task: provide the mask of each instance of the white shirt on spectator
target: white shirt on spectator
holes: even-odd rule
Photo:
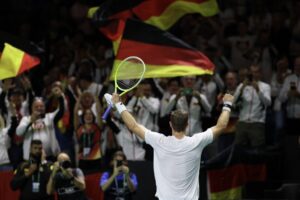
[[[60,149],[58,142],[55,135],[54,122],[54,118],[58,110],[55,110],[57,111],[51,113],[47,113],[43,119],[39,119],[41,120],[40,122],[44,124],[43,128],[39,130],[34,130],[33,125],[29,123],[31,123],[31,116],[24,116],[21,121],[17,128],[16,132],[18,136],[22,136],[24,137],[23,148],[23,157],[26,161],[27,160],[29,159],[29,155],[31,143],[31,141],[35,139],[40,140],[42,141],[43,147],[47,156],[55,156],[59,153]]]
[[[192,137],[186,136],[178,140],[175,136],[165,136],[162,134],[147,130],[145,134],[145,141],[153,147],[154,151],[154,172],[156,183],[156,196],[161,200],[198,200],[199,194],[199,179],[201,155],[204,148],[213,141],[213,134],[211,129],[208,129],[207,131],[195,134]]]
[[[243,85],[243,83],[240,84],[237,89],[234,95],[236,104],[240,99],[241,101],[241,105],[239,117],[239,121],[247,122],[251,123],[254,122],[258,122],[265,123],[266,113],[266,111],[267,107],[271,105],[271,89],[269,84],[259,81],[258,82],[259,92],[257,92],[255,88],[252,86],[248,85],[244,87],[242,94],[241,93],[241,89]]]
[[[128,111],[132,113],[135,116],[138,123],[143,125],[147,128],[156,131],[158,131],[158,127],[157,123],[159,110],[160,106],[160,102],[158,98],[152,97],[147,97],[149,98],[144,97],[138,98],[134,96],[131,99],[128,103],[127,106]]]
[[[288,91],[289,93],[291,83],[294,82],[297,90],[300,94],[300,77],[295,74],[292,74],[285,78],[282,89],[281,90],[279,95],[279,99],[282,103],[287,102],[286,106],[287,112],[287,117],[290,118],[300,118],[300,98],[292,97],[294,98],[288,98]]]
[[[143,140],[134,134],[130,132],[126,126],[124,124],[120,123],[119,126],[120,130],[119,134],[116,134],[116,137],[120,146],[122,146],[123,151],[126,156],[128,160],[144,160],[146,152],[143,146]]]
[[[172,95],[170,98],[170,102],[168,106],[164,112],[169,114],[172,110],[174,108],[175,104],[176,103],[176,109],[180,109],[183,110],[188,111],[189,115],[188,128],[187,135],[191,135],[190,136],[194,133],[200,132],[202,131],[202,127],[201,114],[203,112],[210,113],[212,108],[205,95],[201,94],[200,95],[201,102],[198,102],[198,100],[196,97],[192,97],[190,104],[188,106],[188,103],[185,96],[180,97],[177,102],[177,104],[175,99],[177,95]]]
[[[8,126],[8,128],[4,128],[0,129],[0,165],[5,164],[6,164],[10,163],[9,156],[8,158],[8,153],[7,151],[10,146],[10,139],[7,133],[9,128]]]

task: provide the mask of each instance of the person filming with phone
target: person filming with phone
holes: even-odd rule
[[[72,168],[72,164],[69,156],[65,153],[60,153],[57,158],[57,162],[54,163],[52,172],[47,185],[47,194],[51,195],[52,194],[56,191],[58,196],[58,200],[87,200],[87,199],[84,192],[86,186],[84,176],[82,171],[78,168]]]
[[[136,175],[134,173],[130,172],[125,154],[120,149],[113,154],[108,171],[104,172],[101,177],[100,182],[100,186],[101,188],[104,192],[104,200],[131,200],[133,194],[136,190],[138,184]]]
[[[271,105],[271,89],[269,84],[265,83],[260,80],[261,76],[261,70],[260,66],[256,65],[251,65],[250,69],[248,74],[242,83],[238,87],[234,95],[234,104],[238,105],[239,113],[239,120],[236,127],[235,144],[243,146],[257,148],[263,147],[265,144],[265,129],[266,113],[267,107]]]
[[[208,101],[207,97],[203,94],[194,89],[195,88],[196,80],[196,76],[184,76],[186,77],[182,77],[182,82],[183,88],[179,91],[177,95],[175,94],[170,97],[169,105],[167,106],[165,111],[163,111],[167,114],[170,114],[173,109],[174,111],[174,108],[188,111],[189,117],[188,125],[189,124],[187,132],[188,135],[191,136],[195,133],[203,131],[202,130],[202,117],[203,113],[210,113],[212,109],[211,105]]]

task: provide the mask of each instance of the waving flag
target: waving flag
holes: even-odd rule
[[[8,78],[17,76],[25,71],[30,69],[39,64],[40,62],[39,58],[35,57],[32,56],[19,49],[14,47],[11,45],[7,43],[5,43],[4,49],[1,56],[0,61],[0,80]]]
[[[91,17],[96,13],[98,19],[124,19],[133,18],[138,19],[144,22],[155,26],[163,30],[167,30],[174,24],[183,16],[187,14],[197,13],[203,16],[208,17],[217,14],[219,10],[216,0],[121,0],[123,1],[115,0],[109,0],[111,1],[106,1],[98,8],[91,8],[88,13],[88,16]]]
[[[127,20],[125,28],[119,46],[118,51],[116,56],[112,73],[113,78],[115,67],[125,58],[132,55],[137,56],[144,60],[147,67],[147,70],[145,74],[145,78],[170,77],[193,75],[212,74],[214,69],[214,65],[205,55],[169,33],[161,30],[153,26],[134,20]]]

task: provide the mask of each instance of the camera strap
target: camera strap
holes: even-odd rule
[[[34,173],[32,176],[32,191],[33,193],[37,193],[40,192],[40,172],[39,170],[37,174],[37,178],[35,181],[35,177]]]
[[[115,183],[117,196],[119,194],[123,194],[125,192],[125,188],[127,185],[125,174],[123,172],[123,186],[121,187],[119,187],[118,180],[117,179],[118,175],[115,179]]]

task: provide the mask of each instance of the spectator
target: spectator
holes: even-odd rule
[[[158,131],[158,125],[157,123],[160,104],[159,99],[153,96],[152,91],[152,87],[150,83],[145,81],[140,84],[135,92],[135,94],[129,101],[127,105],[130,112],[135,116],[136,116],[138,121],[145,126],[153,129]],[[144,160],[146,155],[147,159],[152,157],[152,150],[144,146],[144,141],[133,134],[124,126],[121,128],[121,133],[117,136],[119,143],[122,147],[125,154],[129,160]]]
[[[239,120],[236,127],[236,132],[235,143],[239,145],[254,147],[258,148],[265,145],[265,129],[266,111],[267,107],[271,105],[271,92],[270,85],[261,81],[260,80],[261,70],[259,66],[252,65],[250,68],[250,72],[245,80],[238,87],[234,95],[236,104],[240,103],[239,104]]]
[[[160,103],[158,99],[153,96],[152,91],[152,86],[149,82],[143,81],[138,87],[135,93],[135,94],[130,100],[127,105],[129,110],[140,120],[139,122],[147,127],[151,128],[155,130],[158,130],[157,121],[157,119],[159,111]]]
[[[11,182],[11,186],[13,190],[20,190],[20,195],[19,199],[22,200],[54,200],[53,195],[48,195],[46,192],[46,187],[49,177],[51,173],[50,166],[51,164],[45,160],[45,155],[43,155],[43,146],[41,140],[32,140],[30,146],[30,153],[29,160],[24,162],[19,165]]]
[[[288,133],[292,134],[296,134],[299,135],[299,131],[300,115],[300,56],[299,56],[295,58],[294,63],[294,68],[293,73],[285,78],[282,88],[279,95],[279,99],[281,102],[286,104],[286,108],[287,116],[286,125]]]
[[[185,110],[188,111],[189,115],[189,121],[188,123],[189,125],[187,133],[188,135],[192,135],[194,133],[203,131],[202,130],[202,122],[201,117],[203,113],[210,113],[211,111],[211,106],[207,99],[205,95],[198,92],[194,89],[196,81],[196,77],[194,76],[187,76],[182,78],[183,87],[185,87],[176,95],[172,95],[170,99],[170,103],[167,109],[166,113],[170,113],[173,109],[175,105],[177,109]]]
[[[214,108],[216,103],[217,98],[217,94],[218,90],[216,82],[214,81],[212,76],[210,75],[202,75],[198,81],[197,84],[197,88],[200,92],[200,93],[205,95],[212,108]],[[210,113],[206,113],[206,116],[210,116]]]
[[[219,138],[218,143],[218,151],[220,152],[227,148],[232,144],[234,140],[236,124],[238,119],[238,112],[236,108],[232,108],[228,125],[224,131],[224,135],[223,133]],[[218,100],[217,111],[220,112],[222,108],[223,105],[222,100],[223,96],[227,93],[232,94],[234,94],[236,90],[238,85],[238,81],[237,74],[235,71],[230,71],[226,73],[225,78],[225,89],[224,91],[219,93],[217,98]]]
[[[24,76],[21,76],[14,80],[12,79],[8,79],[4,80],[3,91],[0,96],[0,104],[2,109],[2,113],[5,118],[6,124],[12,124],[12,127],[14,127],[18,125],[22,118],[24,116],[29,114],[29,107],[31,104],[33,99],[34,93],[31,88],[31,84],[28,78]],[[10,161],[14,168],[15,169],[23,160],[23,138],[16,134],[16,129],[14,128],[14,132],[9,131],[10,143],[8,151]],[[26,93],[25,92],[20,87],[25,87]],[[18,82],[23,85],[17,85]]]
[[[55,192],[57,192],[58,198],[58,200],[87,200],[87,199],[84,193],[85,187],[86,187],[85,182],[84,176],[82,172],[79,168],[74,168],[76,169],[71,168],[71,161],[68,155],[64,153],[60,153],[57,158],[57,162],[54,163],[53,168],[51,175],[47,184],[47,194],[51,195]]]
[[[180,89],[179,84],[179,80],[175,78],[174,78],[167,80],[167,85],[166,89],[163,93],[163,96],[160,102],[160,116],[158,124],[159,124],[160,132],[162,132],[168,135],[171,135],[171,130],[168,124],[169,120],[169,117],[167,111],[168,106],[170,102],[170,99],[172,95],[177,95]]]
[[[18,121],[19,121],[23,118],[22,117],[29,114],[29,107],[32,102],[34,94],[33,90],[32,90],[30,81],[29,80],[26,76],[22,76],[15,79],[7,79],[3,81],[3,90],[0,97],[0,102],[2,110],[2,115],[3,113],[6,117],[5,119],[8,124],[10,124],[11,114],[10,110],[8,108],[11,102],[12,103],[14,104],[17,112]],[[23,88],[23,86],[26,92],[26,94],[23,89]]]
[[[287,67],[289,67],[289,62],[288,57],[284,56],[280,58],[279,59],[276,64],[276,71],[273,72],[271,80],[271,96],[273,104],[272,110],[273,114],[272,117],[271,115],[274,125],[269,129],[273,132],[272,136],[273,142],[275,145],[279,145],[282,141],[283,132],[284,124],[284,111],[282,108],[282,104],[279,98],[279,94],[281,89],[282,89],[283,83],[286,77],[291,74],[291,70]]]
[[[31,116],[24,116],[21,121],[17,129],[17,135],[24,137],[23,150],[23,158],[28,161],[29,156],[30,142],[34,139],[39,139],[42,141],[45,152],[49,159],[54,159],[53,157],[60,151],[59,146],[55,136],[54,126],[63,115],[64,111],[64,97],[62,92],[60,88],[57,87],[52,90],[53,95],[59,98],[59,109],[51,113],[45,113],[45,104],[41,98],[36,98],[32,105],[32,112]]]
[[[91,110],[92,109],[87,109],[83,111],[82,118],[82,122],[80,126],[76,129],[76,133],[77,139],[79,146],[78,154],[79,164],[79,168],[83,170],[84,171],[88,171],[99,170],[101,166],[101,159],[102,155],[101,150],[101,122],[100,120],[96,121],[96,118]]]
[[[120,199],[125,200],[129,200],[133,199],[132,196],[136,190],[138,185],[137,179],[136,175],[132,172],[130,172],[125,154],[121,151],[116,151],[113,156],[109,164],[109,169],[102,174],[100,181],[100,186],[101,188],[104,192],[104,200],[115,200]]]
[[[163,91],[163,96],[161,100],[160,107],[160,117],[163,117],[167,115],[166,110],[170,101],[171,96],[173,95],[177,95],[179,91],[180,87],[180,85],[178,79],[174,78],[167,80],[167,86],[165,91]]]

